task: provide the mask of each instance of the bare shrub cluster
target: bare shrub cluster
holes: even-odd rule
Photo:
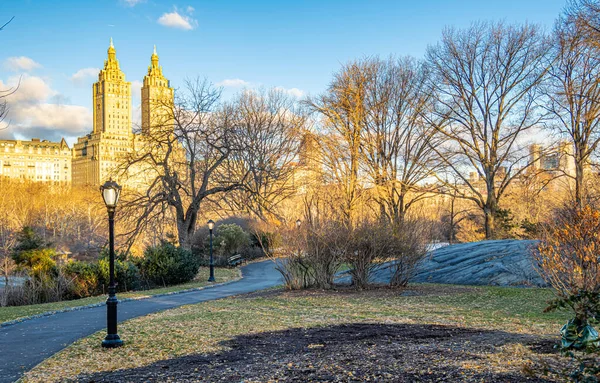
[[[549,310],[567,308],[573,311],[575,317],[565,325],[561,331],[563,336],[563,348],[570,348],[581,349],[600,346],[600,340],[597,332],[591,325],[600,321],[600,257],[598,251],[600,247],[600,238],[597,234],[600,230],[600,210],[589,205],[580,208],[576,206],[564,208],[558,212],[554,223],[548,225],[543,235],[543,239],[534,253],[541,275],[556,291],[557,298],[550,302]]]
[[[372,281],[373,272],[384,263],[389,262],[385,267],[390,267],[392,276],[390,284],[394,286],[405,286],[414,272],[416,266],[426,253],[426,245],[429,240],[429,229],[422,221],[407,220],[400,226],[394,226],[378,221],[364,221],[350,229],[338,220],[304,224],[299,228],[286,229],[282,232],[283,242],[279,254],[283,258],[278,260],[278,269],[285,279],[287,289],[297,289],[313,287],[327,289],[334,287],[336,275],[342,266],[346,266],[354,287],[361,289],[366,288]]]

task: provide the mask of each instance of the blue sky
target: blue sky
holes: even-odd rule
[[[225,94],[230,95],[244,87],[281,87],[296,95],[316,94],[324,90],[334,72],[346,61],[366,55],[408,55],[422,57],[428,45],[437,43],[444,26],[465,27],[476,20],[498,20],[537,23],[549,30],[565,5],[565,0],[486,0],[360,1],[192,1],[175,2],[152,0],[0,0],[0,22],[16,17],[0,34],[0,89],[13,85],[20,76],[22,86],[10,101],[10,128],[0,131],[2,137],[57,139],[65,135],[70,142],[91,130],[91,87],[106,56],[109,38],[113,38],[122,70],[133,84],[134,108],[139,104],[139,87],[147,68],[154,43],[157,47],[164,73],[175,87],[182,86],[183,78],[200,76],[225,86]]]

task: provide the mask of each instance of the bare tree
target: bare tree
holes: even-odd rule
[[[197,79],[193,81],[187,81],[185,92],[178,92],[175,104],[169,99],[157,100],[156,107],[164,109],[165,113],[155,114],[151,124],[154,125],[139,136],[136,150],[130,155],[121,170],[132,180],[141,180],[140,184],[146,183],[148,187],[139,187],[129,192],[122,209],[125,215],[135,220],[129,231],[124,234],[129,238],[131,243],[140,232],[160,220],[168,222],[174,218],[180,246],[190,248],[201,203],[208,196],[232,190],[241,184],[240,180],[225,181],[224,164],[230,157],[233,150],[233,142],[234,128],[230,117],[231,110],[218,104],[221,92],[205,80]]]
[[[264,198],[266,192],[271,190],[272,184],[280,182],[279,177],[288,174],[281,168],[286,166],[290,152],[279,158],[273,151],[290,132],[282,132],[282,125],[256,124],[249,120],[241,106],[248,106],[247,102],[220,103],[221,90],[213,87],[206,79],[186,82],[186,91],[178,94],[174,103],[166,98],[159,107],[165,113],[156,113],[156,121],[139,136],[136,148],[122,168],[122,173],[126,173],[133,183],[137,180],[141,181],[137,191],[131,191],[123,212],[136,220],[126,234],[131,242],[140,231],[158,222],[173,222],[180,246],[190,248],[202,204],[212,198],[222,198],[232,191],[246,191],[254,195],[262,193],[263,199],[258,198],[261,209],[269,209]],[[272,101],[277,97],[273,92]],[[285,128],[290,129],[290,124],[286,124]],[[259,102],[256,97],[253,102]]]
[[[242,173],[249,169],[249,173],[241,188],[226,194],[222,200],[234,213],[243,212],[254,216],[264,221],[274,220],[281,221],[281,215],[276,208],[296,192],[293,182],[295,167],[300,141],[300,133],[303,129],[306,119],[303,112],[298,109],[294,99],[277,89],[266,91],[244,91],[232,102],[238,114],[238,124],[253,150],[245,150],[235,154],[242,164],[247,164],[240,169]]]
[[[448,139],[449,144],[436,149],[453,175],[452,180],[446,186],[451,187],[457,178],[466,187],[459,189],[459,195],[475,202],[485,215],[485,231],[487,239],[494,238],[494,219],[498,210],[499,201],[511,182],[528,167],[528,154],[522,144],[525,134],[541,122],[541,115],[538,111],[539,85],[547,71],[548,65],[546,52],[549,46],[546,37],[533,25],[513,26],[498,24],[478,23],[465,30],[445,29],[440,43],[428,49],[427,57],[432,74],[431,83],[437,98],[436,120],[429,119],[439,133]],[[483,185],[479,185],[468,176],[469,172],[476,172]]]
[[[397,59],[391,58],[386,60],[376,59],[367,59],[359,62],[359,67],[367,79],[364,93],[365,126],[362,132],[361,149],[368,173],[375,188],[374,198],[379,206],[379,214],[382,219],[397,225],[402,224],[408,209],[415,203],[431,195],[423,185],[432,175],[439,163],[434,147],[439,146],[442,138],[433,127],[425,122],[422,115],[430,110],[433,98],[427,83],[427,71],[423,64],[410,57]]]
[[[591,158],[600,143],[600,60],[598,56],[598,51],[585,42],[585,35],[579,23],[570,22],[568,18],[560,18],[556,26],[554,49],[555,60],[550,68],[545,94],[550,102],[544,104],[546,109],[557,122],[551,126],[562,135],[567,137],[574,147],[575,176],[567,173],[565,175],[575,180],[575,200],[577,205],[581,207],[585,192],[585,182],[586,169],[591,165]]]
[[[567,22],[575,25],[578,30],[582,33],[582,38],[590,47],[599,48],[600,26],[600,2],[597,0],[569,0],[564,15]]]
[[[322,117],[323,130],[319,137],[320,152],[322,164],[328,177],[327,182],[338,187],[341,198],[341,217],[347,226],[352,226],[356,221],[357,210],[363,195],[363,185],[359,182],[361,149],[361,138],[364,133],[366,114],[364,103],[367,79],[367,75],[361,70],[359,62],[354,62],[346,65],[335,75],[326,92],[320,96],[307,100],[308,108]]]
[[[12,94],[18,89],[18,85],[15,87],[13,87],[6,90],[0,90],[0,124],[5,120],[8,113],[8,105],[5,99]],[[1,32],[9,23],[13,21],[14,16],[5,23],[0,27]],[[7,129],[8,125],[1,128],[2,129]]]
[[[0,225],[0,271],[5,281],[5,286],[9,286],[9,278],[12,272],[15,270],[16,266],[11,256],[12,250],[16,243],[16,239],[15,234],[3,221]]]

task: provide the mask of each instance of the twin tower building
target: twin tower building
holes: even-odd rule
[[[99,185],[115,175],[115,171],[136,148],[144,145],[145,139],[152,133],[153,129],[159,129],[158,125],[164,126],[165,115],[171,115],[174,99],[174,90],[163,74],[155,46],[147,73],[144,77],[141,92],[141,133],[134,133],[132,127],[131,83],[127,81],[125,75],[120,69],[111,37],[107,60],[104,63],[104,68],[100,71],[97,82],[93,84],[93,132],[83,137],[79,137],[73,149],[72,166],[72,185]]]

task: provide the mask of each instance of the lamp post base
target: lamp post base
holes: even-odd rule
[[[108,334],[102,342],[102,347],[107,348],[115,348],[119,347],[123,345],[123,341],[120,338],[118,334]]]

